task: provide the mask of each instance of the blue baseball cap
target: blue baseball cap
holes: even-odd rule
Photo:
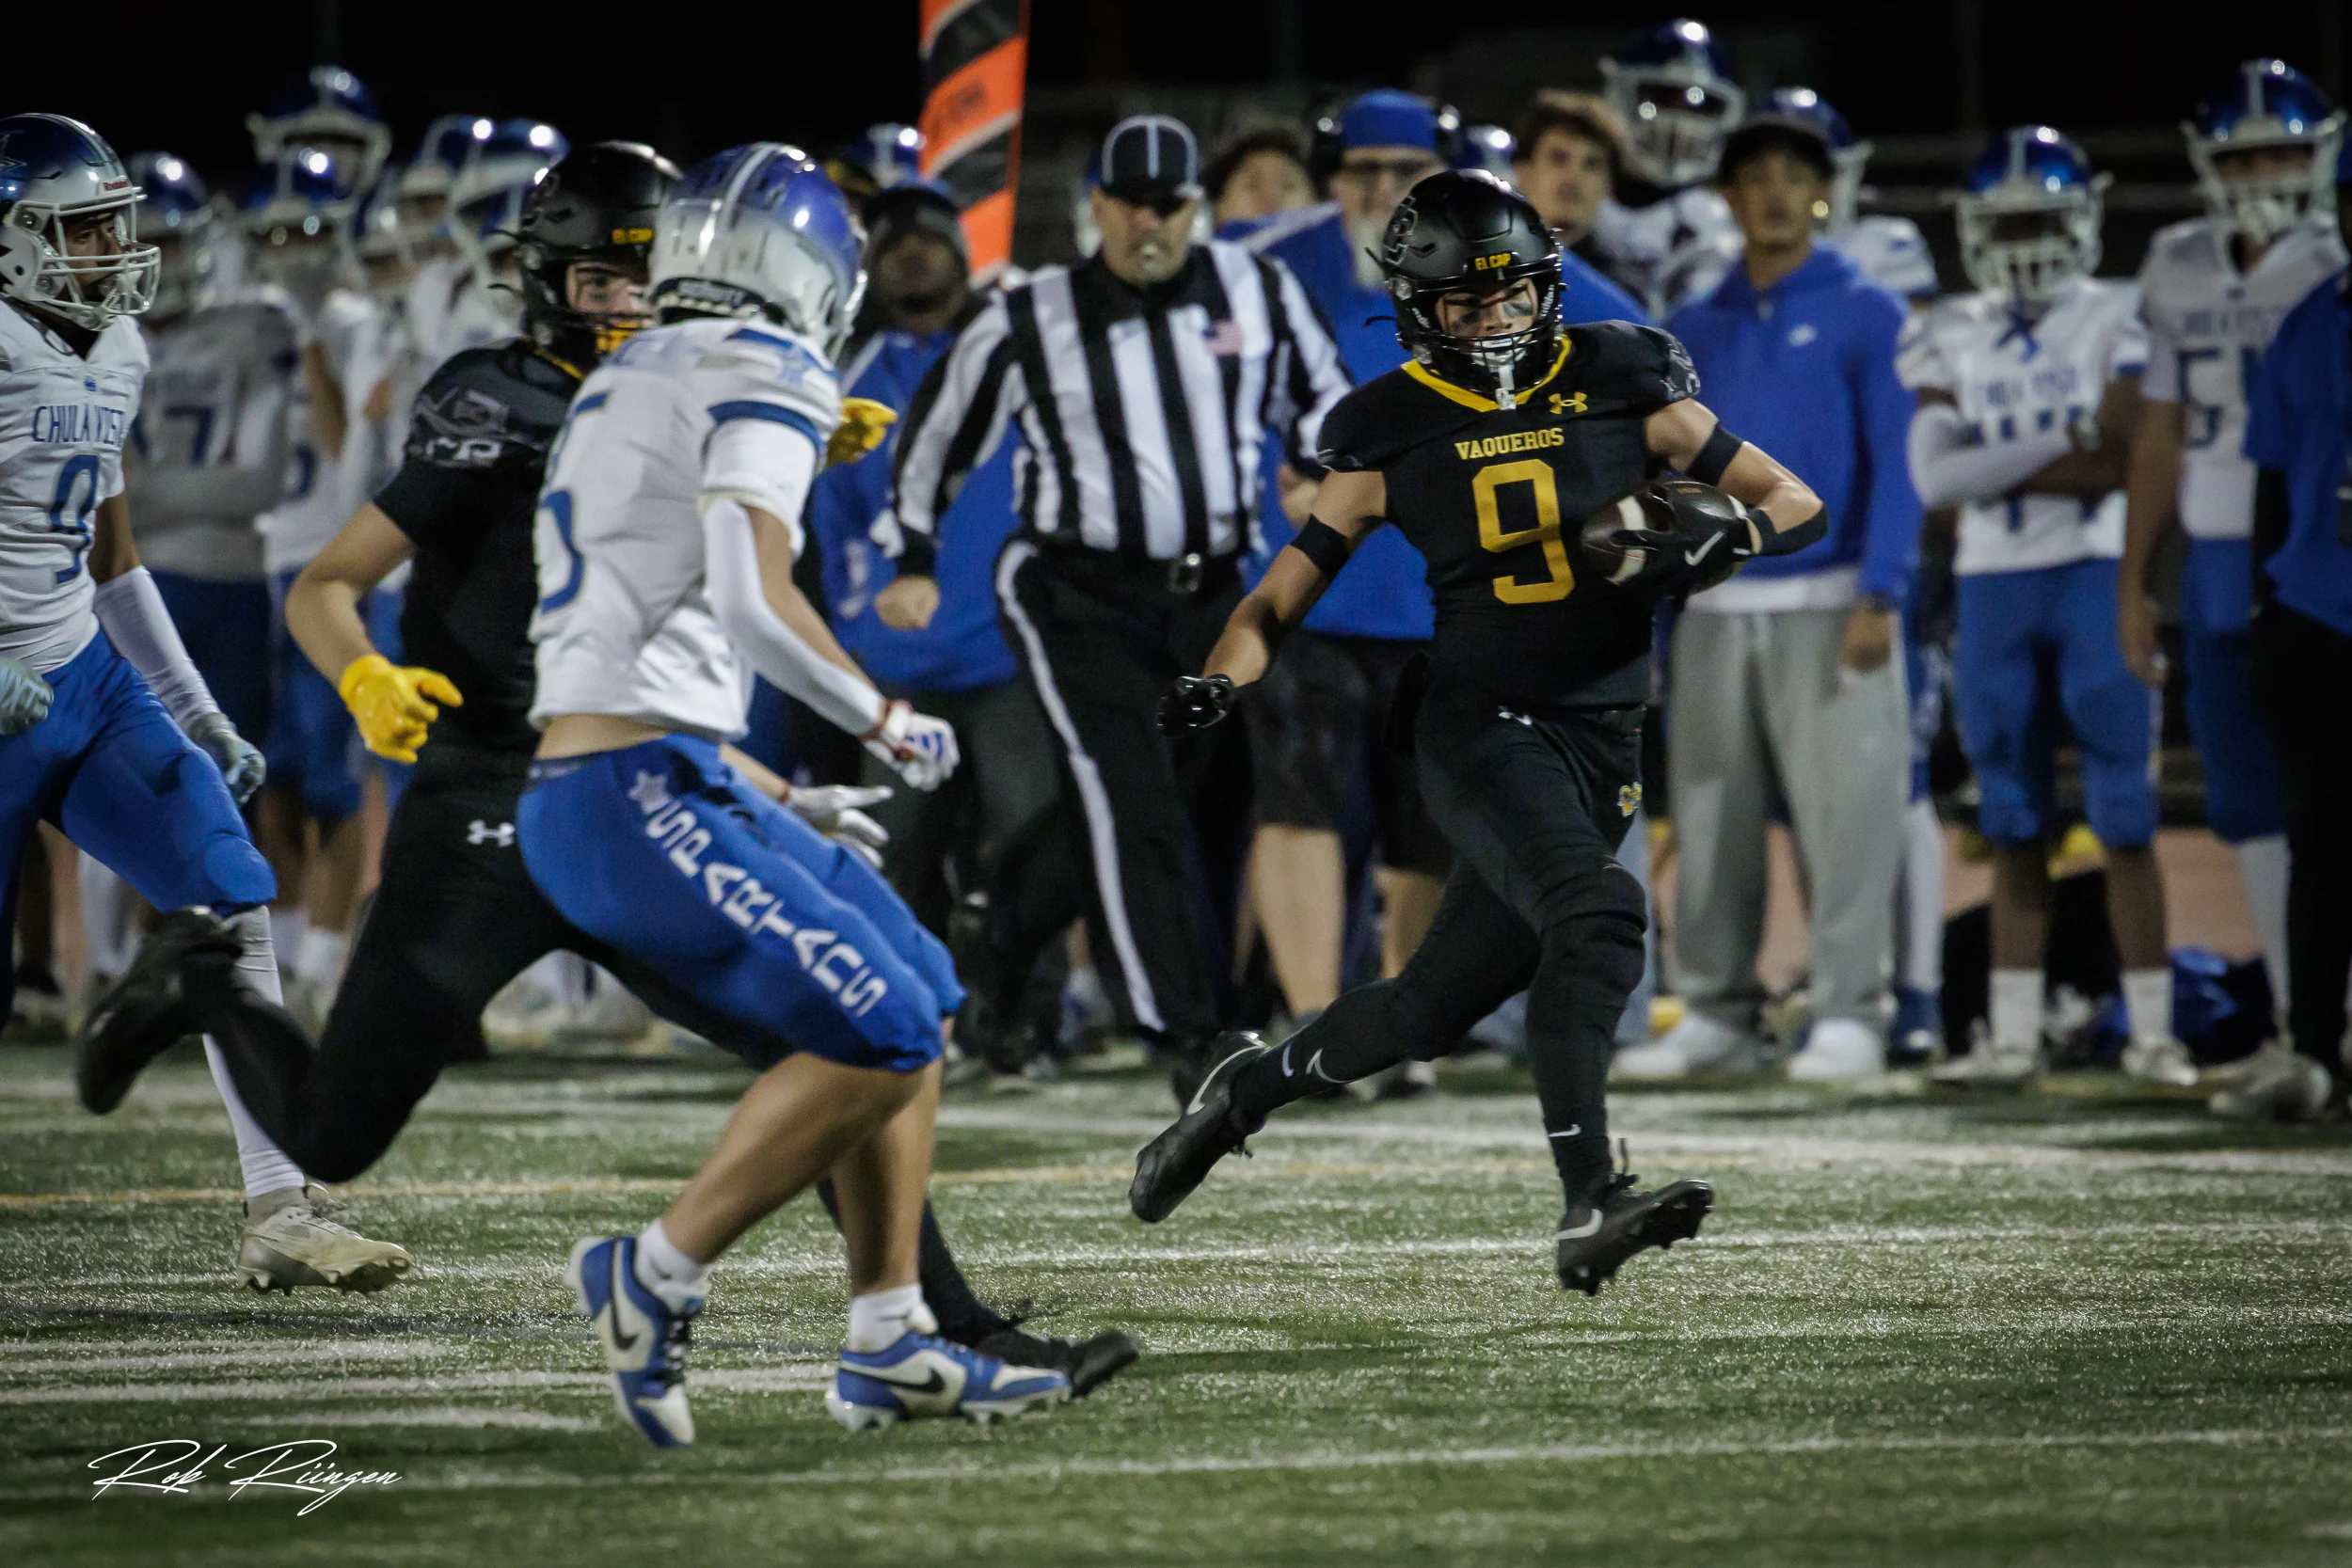
[[[1343,150],[1378,146],[1406,146],[1438,150],[1440,137],[1439,114],[1427,100],[1405,91],[1383,88],[1364,93],[1345,105],[1338,117],[1339,142]]]

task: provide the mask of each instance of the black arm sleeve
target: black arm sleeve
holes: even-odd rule
[[[1291,541],[1291,547],[1295,548],[1314,564],[1327,581],[1336,578],[1351,557],[1354,546],[1340,531],[1311,515]]]
[[[1778,530],[1768,514],[1760,508],[1750,508],[1749,512],[1756,526],[1760,554],[1770,556],[1794,553],[1825,538],[1828,529],[1828,513],[1823,505],[1804,521],[1785,531]]]
[[[1720,485],[1724,474],[1744,442],[1741,438],[1732,434],[1719,421],[1684,472],[1688,477],[1711,485]]]

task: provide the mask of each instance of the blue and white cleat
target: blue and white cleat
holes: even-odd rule
[[[1073,1393],[1069,1379],[1059,1371],[1010,1365],[952,1341],[910,1331],[886,1350],[873,1354],[842,1350],[834,1386],[826,1393],[826,1408],[850,1431],[889,1427],[902,1419],[958,1415],[980,1424],[1067,1402]]]
[[[694,1442],[694,1428],[684,1387],[684,1357],[691,1322],[702,1307],[699,1299],[684,1312],[672,1311],[635,1276],[636,1239],[625,1236],[583,1239],[571,1251],[566,1273],[583,1315],[591,1321],[608,1360],[619,1412],[657,1447],[689,1446]]]

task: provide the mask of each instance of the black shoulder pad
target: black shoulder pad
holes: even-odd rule
[[[1678,341],[1661,330],[1622,322],[1598,322],[1570,327],[1572,354],[1564,372],[1587,393],[1596,411],[1645,413],[1697,395],[1699,383],[1695,370]]]
[[[543,463],[569,399],[570,379],[557,372],[564,386],[537,386],[535,378],[526,379],[507,345],[464,351],[440,366],[419,395],[404,458],[445,468],[481,470],[514,465]]]

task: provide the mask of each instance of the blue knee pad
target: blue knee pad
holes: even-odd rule
[[[2246,541],[2193,540],[2182,576],[2183,656],[2187,722],[2203,767],[2208,824],[2218,838],[2233,844],[2285,832],[2282,792],[2274,743],[2252,696],[2250,679],[2250,546]]]
[[[939,1056],[941,1005],[914,962],[839,887],[865,900],[871,890],[840,862],[864,863],[741,783],[709,742],[672,736],[627,749],[538,766],[517,809],[518,841],[533,881],[568,921],[653,969],[686,993],[778,1041],[778,1053],[802,1049],[850,1067],[905,1072],[921,1069]]]

